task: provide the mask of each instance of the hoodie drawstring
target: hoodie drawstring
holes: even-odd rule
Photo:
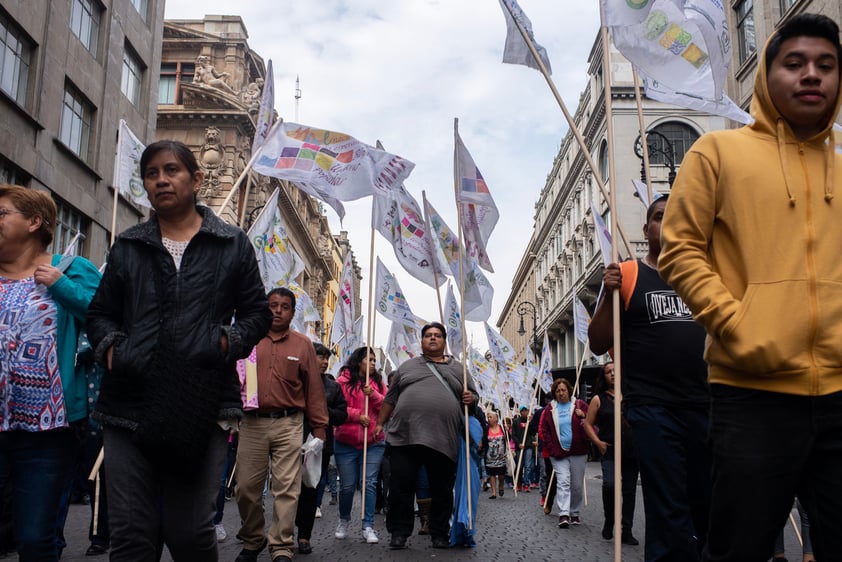
[[[832,127],[829,132],[828,141],[825,148],[826,164],[825,191],[825,200],[829,203],[834,197],[833,189],[834,181],[835,151],[836,146],[835,137],[836,132]]]
[[[796,203],[796,200],[790,187],[789,176],[789,172],[790,168],[787,155],[786,144],[786,128],[782,117],[778,117],[776,123],[777,133],[776,138],[778,146],[779,155],[782,167],[785,187],[790,206],[794,207]]]
[[[796,201],[791,189],[789,173],[790,169],[786,147],[786,126],[783,118],[779,116],[776,123],[777,133],[776,137],[786,192],[791,207],[795,207]],[[824,180],[824,198],[827,203],[830,203],[834,197],[833,187],[835,160],[835,131],[831,129],[827,140],[824,147],[826,164],[825,166],[826,172]]]

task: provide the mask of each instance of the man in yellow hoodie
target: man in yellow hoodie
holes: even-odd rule
[[[706,560],[766,560],[771,556],[773,542],[798,494],[809,516],[816,559],[839,560],[842,555],[842,253],[842,155],[832,128],[840,105],[839,77],[842,58],[838,26],[826,16],[803,14],[788,20],[769,40],[759,61],[751,108],[754,124],[738,129],[712,132],[699,139],[685,158],[667,206],[662,229],[661,275],[680,295],[707,332],[706,353],[712,400],[711,431],[714,485]]]

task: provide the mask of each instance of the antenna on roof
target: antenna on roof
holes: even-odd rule
[[[294,93],[295,103],[295,122],[297,123],[299,119],[299,100],[301,99],[302,95],[300,84],[299,76],[297,74],[296,78],[295,89]]]

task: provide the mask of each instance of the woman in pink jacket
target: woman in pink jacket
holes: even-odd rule
[[[355,490],[363,469],[363,446],[367,441],[367,450],[365,467],[364,514],[362,529],[363,539],[371,545],[380,541],[373,528],[378,474],[385,447],[383,434],[375,435],[374,430],[386,390],[381,376],[376,370],[376,356],[372,348],[362,347],[353,352],[343,367],[337,380],[348,403],[348,417],[345,423],[335,428],[334,433],[335,442],[334,453],[340,480],[339,501],[339,521],[335,534],[336,538],[343,539],[347,536]],[[369,374],[369,383],[365,384],[367,370]],[[368,409],[364,406],[368,396]]]

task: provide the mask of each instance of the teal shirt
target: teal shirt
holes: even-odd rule
[[[68,423],[85,418],[88,414],[86,380],[83,369],[76,370],[76,350],[79,331],[84,328],[88,307],[99,285],[101,274],[91,261],[77,256],[63,274],[48,290],[57,306],[56,347],[59,371],[64,395]],[[51,263],[55,268],[61,259],[62,255],[54,254]]]

